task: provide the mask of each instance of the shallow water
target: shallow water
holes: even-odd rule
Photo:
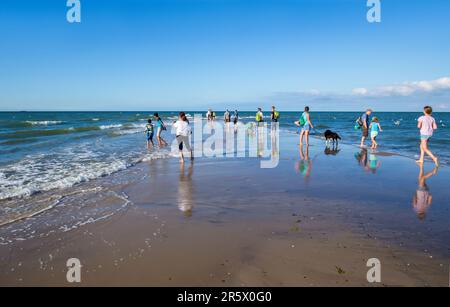
[[[53,191],[55,195],[61,196],[57,191],[85,182],[109,175],[128,168],[142,161],[171,158],[175,155],[167,148],[159,148],[149,151],[145,148],[144,127],[150,112],[53,112],[49,113],[39,112],[17,112],[15,113],[0,113],[0,201],[8,199],[13,202],[17,198],[25,198],[40,192]],[[416,118],[421,114],[411,113],[378,113],[384,131],[379,138],[380,150],[396,152],[413,158],[417,152],[418,132],[416,128]],[[344,143],[354,144],[359,141],[360,132],[354,130],[354,122],[359,113],[318,112],[310,114],[316,127],[315,135],[319,136],[326,129],[337,131],[342,137]],[[447,124],[450,119],[450,113],[437,113],[435,116],[440,127],[432,141],[432,147],[446,163],[450,156],[450,150],[446,147],[450,140]],[[298,130],[293,123],[300,113],[294,112],[281,113],[280,125],[282,133],[294,133]],[[168,126],[176,119],[177,112],[159,112]],[[254,112],[240,112],[240,120],[245,123],[253,120]],[[163,135],[170,143],[173,139],[170,127]],[[38,212],[43,209],[38,206],[26,214]],[[221,123],[222,113],[218,113],[217,121]],[[198,112],[189,112],[189,119]],[[372,164],[374,159],[369,155],[368,159]]]

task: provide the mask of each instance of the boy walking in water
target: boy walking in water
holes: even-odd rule
[[[381,126],[377,117],[374,117],[369,127],[370,129],[370,135],[372,143],[371,149],[376,149],[378,146],[378,142],[377,144],[376,139],[379,133],[383,131],[382,130]]]
[[[433,136],[433,132],[437,129],[437,125],[435,120],[432,116],[432,107],[426,106],[424,109],[424,115],[418,119],[418,128],[420,129],[421,139],[420,148],[421,150],[420,159],[416,162],[420,164],[424,163],[424,159],[425,153],[432,158],[437,167],[439,165],[438,158],[430,151],[428,147],[429,139]]]
[[[148,119],[148,123],[147,123],[145,132],[147,136],[147,148],[150,149],[150,143],[152,148],[154,145],[153,141],[154,131],[154,127],[151,119]]]

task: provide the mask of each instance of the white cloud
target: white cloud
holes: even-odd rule
[[[392,96],[408,96],[419,93],[429,93],[441,90],[445,90],[450,89],[450,77],[444,77],[435,80],[427,81],[423,81],[405,82],[400,84],[384,86],[371,90],[364,88],[356,88],[351,92],[355,95],[360,96],[387,97]]]

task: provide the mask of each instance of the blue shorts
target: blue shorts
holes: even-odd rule
[[[302,128],[303,131],[310,131],[311,129],[310,125],[309,124],[305,124]]]
[[[147,133],[147,141],[152,141],[153,139],[154,134],[152,133]]]
[[[432,136],[430,135],[422,135],[421,133],[421,140],[426,140],[426,141],[430,139]]]

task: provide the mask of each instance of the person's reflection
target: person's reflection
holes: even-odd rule
[[[303,175],[305,179],[305,181],[308,181],[310,177],[311,173],[312,166],[312,162],[309,157],[309,146],[300,145],[299,147],[300,159],[296,164],[296,168],[297,172]]]
[[[368,170],[375,174],[377,170],[381,165],[380,160],[379,162],[378,157],[375,152],[372,151],[369,155],[368,162]]]
[[[180,164],[179,184],[178,191],[178,204],[179,210],[183,212],[186,217],[192,217],[193,201],[193,185],[192,181],[193,167],[193,163],[190,163],[188,167],[186,173],[185,166],[186,165]]]
[[[279,142],[278,138],[279,134],[279,130],[278,125],[276,125],[272,124],[271,129],[271,144],[272,154],[272,158],[278,158],[279,154],[279,150],[278,148]]]
[[[375,174],[377,170],[381,165],[380,161],[379,161],[375,151],[371,151],[369,154],[367,149],[363,148],[361,151],[355,154],[355,157],[361,167],[366,171]]]
[[[438,168],[436,166],[433,170],[426,174],[424,172],[424,164],[420,164],[420,170],[418,180],[418,188],[413,198],[412,205],[413,203],[413,208],[416,213],[419,220],[424,220],[427,212],[432,203],[432,196],[430,192],[429,188],[426,183],[426,180],[433,176],[437,173]]]
[[[355,157],[359,164],[362,168],[367,169],[367,161],[368,163],[367,154],[367,149],[363,148],[361,151],[355,154]]]

